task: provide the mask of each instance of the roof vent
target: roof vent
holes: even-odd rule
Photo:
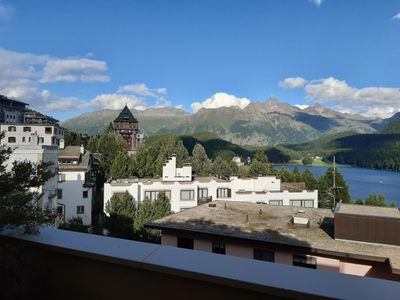
[[[298,208],[297,213],[302,214],[306,213],[305,212],[305,210],[303,209],[299,209]]]
[[[309,220],[308,218],[298,217],[293,217],[292,221],[295,226],[304,227],[309,227]]]
[[[216,204],[215,203],[211,203],[207,206],[214,208],[216,207]]]

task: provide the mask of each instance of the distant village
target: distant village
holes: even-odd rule
[[[167,213],[144,223],[145,230],[161,232],[160,241],[161,245],[190,249],[333,272],[400,281],[400,214],[398,208],[365,206],[359,206],[338,201],[332,209],[319,207],[318,189],[307,189],[304,182],[288,183],[273,175],[250,176],[246,177],[230,176],[226,178],[215,176],[199,176],[193,172],[191,164],[178,165],[176,153],[172,153],[163,163],[161,176],[152,178],[132,177],[104,180],[104,173],[97,153],[93,153],[81,145],[68,145],[65,138],[69,131],[60,126],[58,120],[28,108],[26,103],[0,96],[0,132],[5,132],[0,144],[12,146],[13,150],[5,166],[10,169],[15,161],[50,162],[54,176],[40,187],[37,204],[40,209],[56,212],[55,227],[65,227],[72,220],[83,226],[91,227],[95,223],[104,223],[117,213],[112,208],[123,202],[122,214],[127,215],[126,211],[137,212],[148,203],[157,202],[162,198],[167,201]],[[110,126],[110,130],[122,137],[130,156],[135,156],[139,147],[146,142],[139,123],[126,105]],[[236,156],[231,162],[239,166],[243,165],[242,158]],[[99,234],[109,234],[113,229],[104,229]],[[99,207],[98,196],[101,200]],[[246,157],[246,164],[250,163]]]

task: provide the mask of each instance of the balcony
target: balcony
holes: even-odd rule
[[[158,299],[162,297],[168,299],[187,299],[188,296],[197,299],[223,298],[232,299],[252,299],[267,298],[282,299],[294,298],[309,299],[314,298],[377,299],[396,299],[400,292],[400,283],[378,279],[352,276],[248,259],[146,243],[47,228],[42,228],[39,236],[26,236],[17,231],[4,231],[0,236],[0,243],[8,242],[26,249],[20,253],[29,253],[29,267],[40,279],[41,286],[47,286],[39,291],[41,298],[70,299],[82,298],[93,299],[116,299],[131,298]]]

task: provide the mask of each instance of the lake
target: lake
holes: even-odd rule
[[[400,207],[400,172],[396,172],[381,170],[351,167],[337,167],[339,171],[343,176],[349,187],[350,194],[353,201],[358,198],[366,199],[370,194],[383,194],[388,203],[396,202],[398,207]],[[325,174],[327,167],[303,166],[298,166],[299,170],[303,172],[306,168],[311,170],[316,177],[319,177]],[[276,165],[277,168],[287,167],[291,170],[293,170],[294,166],[286,166]]]

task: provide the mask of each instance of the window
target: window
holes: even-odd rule
[[[25,142],[26,140],[26,138],[24,137],[22,137],[22,142]]]
[[[212,252],[215,253],[222,254],[226,254],[226,247],[225,243],[221,242],[214,242],[216,241],[212,242]]]
[[[62,194],[62,189],[57,189],[57,199],[62,199],[63,195]]]
[[[84,206],[77,206],[77,214],[84,214]]]
[[[14,126],[9,126],[8,129],[9,132],[15,132],[16,131],[16,127]]]
[[[290,204],[293,206],[298,207],[314,207],[314,200],[290,200]]]
[[[63,215],[63,206],[59,205],[58,207],[57,205],[57,214],[62,215]]]
[[[204,199],[208,197],[208,189],[206,188],[199,188],[198,191],[198,199]]]
[[[231,196],[231,189],[227,188],[218,188],[217,191],[217,198],[230,198]]]
[[[44,143],[44,137],[39,137],[38,139],[39,143]]]
[[[177,247],[180,248],[190,249],[194,249],[194,240],[189,238],[179,237],[177,239]]]
[[[181,190],[180,193],[180,199],[184,201],[187,200],[193,200],[194,198],[194,191],[192,190]]]
[[[317,267],[317,265],[316,258],[311,256],[301,255],[293,255],[293,265],[295,266],[299,266],[307,268],[316,269]]]
[[[31,127],[23,127],[23,132],[31,132]]]
[[[269,203],[271,205],[282,206],[283,204],[283,200],[270,200]]]
[[[145,191],[145,198],[149,199],[149,200],[153,201],[157,199],[159,193],[164,193],[167,199],[171,200],[171,191],[169,190],[161,191],[157,190],[159,191]]]
[[[58,182],[62,182],[66,180],[66,174],[59,173],[58,176]]]
[[[83,198],[88,198],[88,191],[83,191],[83,196],[82,194]]]
[[[265,261],[274,262],[274,252],[272,251],[261,249],[256,249],[255,247],[254,252],[254,259],[256,260],[260,260]]]
[[[45,127],[45,134],[52,134],[52,127]]]
[[[16,137],[8,137],[8,143],[16,143]]]

